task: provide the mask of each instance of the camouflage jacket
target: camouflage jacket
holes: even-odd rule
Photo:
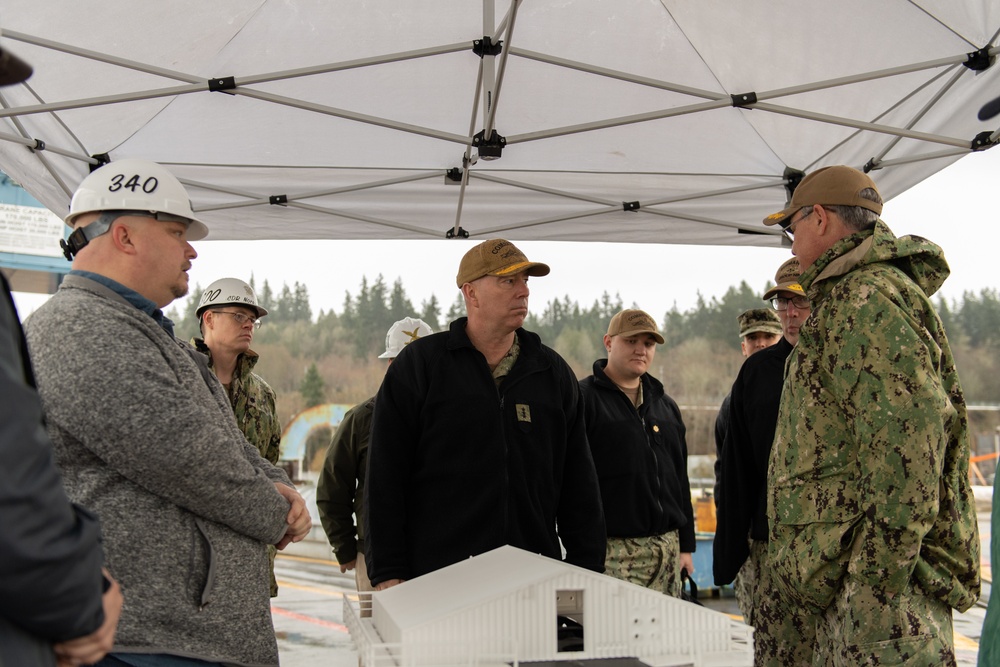
[[[950,272],[939,247],[919,237],[896,238],[881,220],[873,230],[848,236],[826,252],[799,278],[814,307],[789,358],[768,474],[769,557],[784,594],[814,610],[826,608],[847,575],[894,596],[910,583],[963,612],[978,599],[980,550],[976,513],[968,477],[970,453],[965,402],[944,328],[929,300]]]
[[[258,448],[262,457],[273,464],[277,463],[280,453],[281,426],[276,413],[276,394],[263,378],[252,372],[259,357],[255,352],[249,350],[239,356],[231,383],[228,388],[228,395],[239,427],[249,442]],[[212,365],[210,350],[201,339],[196,338],[191,341],[197,350],[209,356],[209,364]]]

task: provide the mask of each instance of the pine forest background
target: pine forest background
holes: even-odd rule
[[[300,410],[323,403],[357,404],[376,393],[387,364],[377,356],[384,351],[385,334],[392,323],[407,316],[418,316],[438,332],[466,312],[459,292],[447,307],[434,296],[415,307],[398,278],[390,287],[380,274],[373,282],[364,277],[355,293],[346,290],[341,312],[310,310],[307,286],[298,283],[275,290],[267,281],[254,287],[262,306],[270,311],[254,338],[253,348],[261,357],[255,369],[277,392],[279,418],[285,426]],[[666,344],[659,347],[650,372],[662,381],[667,392],[682,406],[690,455],[715,454],[713,430],[719,404],[730,389],[742,362],[736,317],[745,310],[764,306],[761,296],[772,284],[757,292],[744,281],[719,298],[699,299],[691,310],[650,313],[660,321]],[[975,409],[969,410],[973,453],[994,452],[994,438],[1000,438],[1000,316],[1000,297],[995,289],[986,289],[950,303],[936,298],[935,304],[948,332],[968,404]],[[561,354],[581,379],[590,374],[594,360],[604,357],[602,337],[613,314],[625,307],[641,307],[605,293],[599,300],[582,305],[568,295],[541,306],[535,304],[524,326]],[[182,306],[173,308],[169,315],[176,323],[177,336],[188,339],[199,334],[195,311],[202,289],[196,285]],[[331,433],[318,428],[307,445],[312,469],[319,465]],[[983,471],[992,471],[994,464],[986,463]]]

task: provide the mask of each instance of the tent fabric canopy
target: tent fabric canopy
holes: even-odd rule
[[[781,246],[781,231],[763,227],[760,219],[784,206],[795,178],[818,167],[840,163],[868,169],[887,200],[970,152],[992,147],[1000,134],[997,124],[977,121],[976,110],[1000,92],[1000,69],[996,65],[1000,5],[993,0],[848,0],[832,3],[791,0],[701,0],[370,0],[228,0],[101,4],[50,0],[9,0],[4,7],[1,44],[35,66],[27,83],[0,89],[0,167],[55,213],[64,217],[75,185],[101,160],[141,156],[165,164],[185,183],[212,239],[434,239],[452,237]]]

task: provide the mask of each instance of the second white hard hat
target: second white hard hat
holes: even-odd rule
[[[267,315],[268,311],[259,305],[254,291],[248,283],[235,278],[222,278],[211,283],[203,292],[195,315],[199,318],[208,307],[226,305],[240,305],[255,310],[258,318]]]
[[[431,327],[423,321],[416,318],[407,317],[394,323],[387,332],[386,339],[386,351],[377,358],[385,359],[397,357],[404,347],[414,340],[433,333]]]

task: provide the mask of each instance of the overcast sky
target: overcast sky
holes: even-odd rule
[[[699,293],[707,299],[719,296],[743,279],[759,292],[790,253],[784,249],[710,246],[560,242],[517,242],[530,260],[546,262],[553,268],[550,276],[531,279],[531,310],[539,315],[548,301],[568,295],[586,308],[605,291],[620,295],[626,306],[635,303],[660,320],[674,304],[683,312],[695,305]],[[451,241],[201,241],[194,244],[199,254],[190,273],[192,290],[196,283],[204,287],[219,277],[236,277],[247,280],[253,272],[259,287],[266,278],[274,289],[297,281],[307,285],[314,314],[321,309],[342,312],[345,290],[356,295],[363,275],[371,282],[381,273],[390,286],[399,277],[415,307],[435,293],[445,312],[458,293],[454,280],[461,255],[470,244]],[[1000,239],[1000,148],[967,156],[887,203],[881,216],[897,235],[919,234],[942,246],[953,272],[940,293],[951,302],[965,292],[1000,287],[1000,272],[997,268]],[[44,296],[16,294],[22,317],[39,305]]]

